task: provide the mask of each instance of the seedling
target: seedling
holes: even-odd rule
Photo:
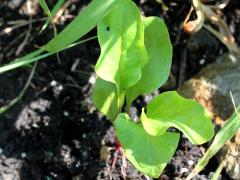
[[[98,38],[101,48],[101,54],[95,67],[95,71],[99,77],[96,82],[93,93],[93,100],[96,107],[111,120],[115,128],[118,139],[122,146],[127,159],[140,171],[152,177],[159,177],[164,168],[173,155],[178,145],[180,134],[177,132],[168,132],[169,127],[175,127],[184,133],[193,144],[201,144],[206,142],[212,138],[214,134],[213,126],[209,117],[202,106],[198,104],[193,100],[186,99],[182,97],[175,91],[166,92],[161,94],[150,102],[142,111],[139,123],[134,123],[127,113],[129,110],[133,101],[140,95],[151,92],[163,85],[169,76],[172,56],[172,48],[167,28],[162,19],[155,17],[142,18],[137,6],[130,0],[120,0],[98,25]],[[126,112],[124,112],[124,104],[126,104]]]
[[[0,73],[34,62],[68,48],[75,44],[71,44],[83,36],[98,24],[98,38],[101,48],[101,54],[95,67],[95,71],[99,77],[96,82],[93,94],[93,101],[97,108],[110,119],[116,130],[118,139],[122,146],[127,159],[140,171],[152,177],[158,177],[176,150],[180,135],[176,132],[168,132],[169,127],[173,127],[177,128],[184,133],[193,144],[201,144],[206,142],[211,139],[214,133],[211,121],[203,107],[198,104],[193,100],[186,99],[182,97],[176,92],[172,91],[161,94],[149,103],[146,108],[143,108],[139,123],[134,123],[127,113],[129,110],[133,101],[139,96],[145,93],[150,93],[164,84],[169,75],[171,65],[172,53],[172,48],[167,29],[162,19],[155,17],[142,18],[136,5],[130,0],[93,0],[65,29],[41,48],[17,60],[10,64],[0,67]],[[46,7],[43,0],[41,0],[43,7],[47,13],[51,22],[52,15]],[[126,104],[126,112],[124,110],[124,104]]]

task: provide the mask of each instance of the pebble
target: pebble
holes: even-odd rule
[[[194,161],[190,160],[188,161],[188,165],[192,166],[194,163]]]
[[[63,86],[61,85],[60,85],[57,87],[59,91],[62,91],[63,90]]]
[[[86,133],[82,134],[82,138],[84,138],[84,139],[88,136],[85,134]]]
[[[58,176],[56,173],[52,172],[50,173],[52,177],[53,176],[55,178],[59,177]]]
[[[201,59],[199,62],[200,65],[204,65],[206,61],[205,59]]]
[[[91,84],[95,84],[96,78],[93,74],[89,79],[89,83]]]
[[[189,172],[188,171],[188,169],[186,168],[181,168],[180,172],[181,174]]]
[[[58,83],[54,80],[52,81],[51,81],[50,85],[51,87],[55,87],[57,84]]]
[[[21,153],[21,158],[26,158],[27,156],[28,155],[24,152]]]
[[[67,117],[69,116],[69,112],[68,111],[64,111],[63,114],[66,118]]]
[[[75,166],[77,168],[81,166],[81,162],[79,161],[78,161]]]
[[[81,118],[80,120],[81,122],[85,122],[84,118]]]

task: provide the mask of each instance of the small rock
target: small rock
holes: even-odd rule
[[[67,117],[69,116],[69,112],[68,111],[64,111],[63,114],[66,118]]]
[[[86,133],[82,134],[82,138],[84,138],[84,139],[88,136],[85,134]]]
[[[225,54],[217,59],[215,63],[209,65],[200,71],[201,72],[188,81],[179,89],[179,93],[188,98],[194,98],[203,105],[212,113],[212,117],[218,117],[223,120],[227,120],[233,112],[233,106],[230,95],[230,91],[232,92],[236,104],[240,104],[240,56],[235,55],[231,54]]]
[[[26,158],[27,156],[28,155],[24,152],[21,153],[21,158]]]
[[[189,172],[188,171],[188,169],[186,168],[181,168],[180,172],[181,174]]]
[[[132,118],[134,122],[138,122],[139,121],[138,118],[138,113],[137,115],[138,111],[137,108],[133,106],[130,108],[130,109],[129,113],[131,118]]]
[[[70,165],[74,162],[74,159],[71,155],[71,148],[67,145],[62,145],[60,153],[62,157],[62,161],[63,160],[65,164],[69,166]]]
[[[53,87],[54,87],[58,84],[57,81],[53,80],[52,82],[51,80],[50,86]]]
[[[89,79],[89,83],[93,85],[94,83],[95,85],[96,80],[96,76],[93,74],[92,74]]]
[[[194,161],[190,160],[188,161],[188,165],[192,166],[194,163]]]
[[[100,158],[101,160],[105,160],[105,161],[109,159],[111,156],[111,151],[110,153],[111,148],[107,146],[102,146],[100,150]]]

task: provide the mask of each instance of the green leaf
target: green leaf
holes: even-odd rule
[[[97,79],[94,87],[92,96],[94,105],[96,106],[98,110],[108,117],[109,119],[113,121],[116,117],[118,113],[117,95],[115,83],[114,85],[113,83],[100,79],[101,78]]]
[[[52,52],[55,52],[65,47],[79,39],[91,30],[103,19],[118,2],[118,0],[94,0],[83,10],[82,10],[78,16],[61,32],[53,39],[48,42],[43,48],[44,50]]]
[[[117,119],[114,122],[118,138],[120,142],[124,149],[124,152],[128,160],[140,171],[150,176],[155,178],[159,177],[166,165],[173,155],[177,147],[179,139],[179,134],[177,133],[166,132],[161,136],[152,136],[147,133],[142,126],[142,125],[134,123],[127,115],[122,113],[118,115]]]
[[[200,144],[204,143],[208,141],[213,137],[214,133],[213,126],[210,118],[207,113],[202,106],[193,100],[183,98],[175,91],[171,91],[169,92],[163,93],[150,102],[147,107],[147,114],[142,110],[141,120],[145,129],[149,134],[154,135],[160,135],[164,133],[169,127],[175,127],[182,131],[188,138],[193,144]]]
[[[167,28],[165,24],[161,18],[155,17],[149,17],[144,19],[145,45],[147,50],[148,56],[148,61],[147,65],[143,67],[142,76],[139,82],[126,91],[127,103],[129,107],[133,100],[140,95],[145,93],[149,93],[153,91],[163,85],[168,78],[170,71],[172,59],[172,47]]]
[[[223,159],[222,162],[221,162],[216,170],[213,175],[211,179],[212,180],[218,180],[222,178],[219,178],[223,169],[225,165],[225,161]]]
[[[16,62],[11,63],[7,65],[0,67],[0,73],[19,67],[38,60],[48,56],[49,54],[52,55],[52,53],[64,50],[71,46],[71,43],[74,42],[82,37],[95,27],[99,21],[101,21],[105,16],[119,1],[117,0],[94,0],[83,10],[82,10],[78,16],[61,32],[54,38],[47,43],[47,44],[43,46],[41,50],[33,51],[35,52],[30,53],[22,58],[16,59]],[[44,55],[38,56],[45,50],[51,52]],[[42,1],[42,5],[46,8],[46,4]]]
[[[56,4],[54,6],[51,12],[52,16],[55,17],[58,12],[63,4],[65,0],[58,0]]]
[[[47,57],[47,55],[39,55],[43,52],[44,52],[43,50],[39,49],[40,50],[33,51],[33,52],[26,55],[20,58],[16,59],[12,62],[6,65],[2,66],[0,66],[0,74],[2,74],[2,73],[16,68],[22,66],[29,64],[38,60],[42,58]]]
[[[12,62],[6,65],[0,67],[0,74],[4,73],[5,72],[19,67],[28,65],[33,62],[38,61],[42,59],[50,56],[56,53],[57,52],[47,52],[43,54],[41,54],[45,51],[40,49],[38,50],[37,50],[24,56],[24,57],[16,59]],[[59,50],[59,52],[84,43],[91,40],[96,38],[95,36],[93,37],[91,37],[72,44],[64,48]]]
[[[48,18],[44,24],[41,30],[42,31],[44,31],[50,22],[53,21],[53,17],[54,18],[61,7],[65,0],[58,0],[56,4],[54,6],[51,12],[51,16],[48,16]]]
[[[52,16],[47,4],[45,0],[38,0],[39,4],[40,4],[44,11],[51,20],[52,18]]]
[[[124,90],[137,83],[141,77],[141,70],[143,66],[147,63],[147,53],[144,44],[144,34],[143,25],[140,13],[137,6],[130,0],[119,0],[119,4],[117,4],[98,26],[98,37],[101,48],[101,54],[95,67],[95,70],[99,77],[107,81],[114,82],[119,90]]]

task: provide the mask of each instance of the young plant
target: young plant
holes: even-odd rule
[[[128,115],[122,111],[124,103],[128,112],[133,101],[140,95],[151,92],[163,85],[169,75],[171,65],[172,49],[167,29],[163,21],[157,17],[142,18],[136,5],[130,0],[93,0],[64,30],[46,44],[37,50],[0,68],[0,74],[7,71],[39,60],[80,43],[71,44],[83,36],[98,24],[98,37],[101,48],[101,54],[95,68],[96,73],[99,77],[96,82],[93,94],[93,101],[97,108],[111,120],[116,130],[118,139],[123,147],[125,155],[128,159],[137,169],[146,174],[153,177],[158,177],[161,173],[169,160],[173,156],[179,140],[179,133],[173,132],[168,132],[168,127],[175,127],[184,132],[193,144],[201,144],[211,139],[214,133],[211,121],[202,107],[194,101],[182,98],[174,91],[164,93],[160,95],[147,105],[146,109],[143,108],[140,120],[140,123],[134,123]],[[51,16],[43,0],[39,0],[50,18]]]
[[[162,19],[155,17],[142,18],[137,6],[130,0],[120,0],[98,25],[98,38],[101,48],[101,54],[95,67],[95,71],[99,77],[96,82],[93,92],[93,100],[96,107],[111,120],[115,128],[118,139],[122,146],[127,159],[140,171],[152,177],[159,177],[164,168],[173,155],[177,147],[180,136],[178,132],[168,132],[169,127],[173,127],[177,128],[184,133],[193,144],[202,144],[213,138],[214,132],[211,120],[203,108],[193,100],[186,99],[180,96],[177,92],[173,91],[163,93],[150,102],[145,109],[143,108],[139,123],[134,123],[127,113],[122,111],[125,103],[128,112],[133,101],[140,95],[151,92],[163,85],[169,76],[172,56],[172,48],[168,33],[167,28]]]

